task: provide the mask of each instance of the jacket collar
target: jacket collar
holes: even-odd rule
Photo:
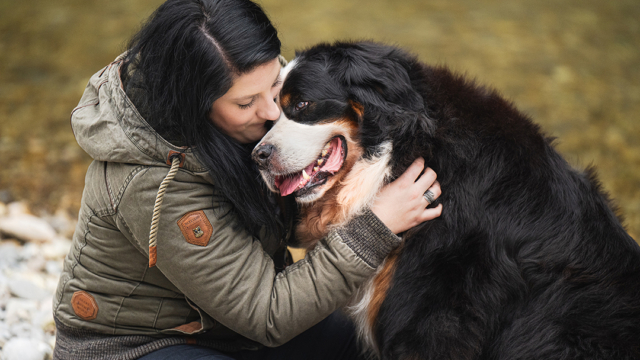
[[[185,148],[176,146],[163,139],[146,121],[140,114],[123,89],[120,76],[120,69],[125,54],[123,53],[105,68],[93,75],[78,106],[72,111],[71,121],[76,139],[81,147],[96,160],[139,164],[155,166],[162,165],[169,166],[171,162],[168,158],[175,153],[183,154],[183,160],[180,167],[193,172],[206,172],[207,168],[199,162],[191,148]]]

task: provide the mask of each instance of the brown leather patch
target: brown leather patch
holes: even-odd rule
[[[197,344],[197,340],[195,338],[187,337],[186,339],[186,343],[190,345],[195,345]]]
[[[179,167],[182,168],[184,164],[186,156],[184,153],[181,153],[176,151],[170,150],[168,155],[166,163],[169,165],[172,165],[172,156],[174,156],[174,154],[178,154],[179,155],[181,159],[180,162]]]
[[[185,324],[172,328],[172,330],[176,330],[184,332],[188,334],[192,334],[202,329],[203,327],[201,323],[197,321],[195,321]]]
[[[196,245],[203,246],[207,245],[213,232],[212,226],[205,214],[202,210],[190,212],[184,215],[177,223],[181,230],[187,242]]]
[[[98,307],[94,297],[85,291],[77,291],[73,294],[71,302],[73,309],[77,316],[84,320],[91,320],[96,319],[98,311]]]

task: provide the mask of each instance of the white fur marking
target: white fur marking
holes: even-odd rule
[[[365,346],[365,349],[375,355],[379,358],[379,350],[372,331],[373,330],[369,323],[369,307],[375,290],[374,281],[376,277],[384,267],[386,260],[378,267],[376,273],[360,288],[354,299],[353,305],[350,305],[347,309],[348,313],[354,321],[358,334],[358,338],[362,341]]]
[[[288,74],[296,65],[298,61],[298,58],[295,58],[289,62],[288,63],[286,66],[281,69],[280,74],[282,81],[284,82],[285,79]]]
[[[391,171],[390,163],[392,148],[391,142],[387,141],[380,145],[381,154],[377,157],[367,160],[362,159],[357,162],[345,180],[345,184],[338,196],[339,204],[350,204],[344,208],[345,214],[344,223],[371,205],[375,199],[378,192],[387,181]],[[368,350],[374,354],[378,355],[378,348],[369,321],[369,307],[375,290],[374,283],[375,278],[385,266],[386,260],[377,268],[376,273],[361,287],[354,299],[360,299],[347,309],[354,320],[360,339]]]
[[[391,158],[392,146],[391,141],[387,141],[379,145],[380,155],[370,159],[359,159],[354,165],[352,169],[342,182],[343,186],[337,196],[337,201],[343,212],[343,221],[339,224],[333,224],[333,226],[339,226],[346,223],[355,216],[361,213],[365,208],[369,208],[373,203],[379,191],[386,182],[391,174],[391,168],[389,164]]]
[[[342,135],[346,137],[345,128],[337,123],[317,124],[312,125],[302,124],[289,119],[282,112],[279,118],[272,128],[258,144],[270,144],[275,146],[276,150],[273,156],[271,172],[276,175],[283,175],[299,171],[306,167],[317,159],[325,145],[336,135]]]

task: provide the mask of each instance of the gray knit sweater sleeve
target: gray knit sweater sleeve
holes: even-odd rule
[[[353,219],[346,225],[335,230],[347,246],[348,246],[361,258],[370,266],[376,268],[393,249],[400,245],[401,238],[391,232],[371,210],[367,209],[363,214],[358,216]]]

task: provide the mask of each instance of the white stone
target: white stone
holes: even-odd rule
[[[53,228],[45,221],[32,215],[26,214],[13,214],[8,216],[0,218],[0,232],[24,241],[31,242],[44,242],[53,240],[55,238],[56,234]]]
[[[43,341],[45,338],[43,331],[40,329],[35,327],[29,323],[25,322],[21,322],[10,326],[10,331],[13,337],[24,338],[28,338],[30,339]]]
[[[45,216],[44,218],[54,229],[57,233],[63,236],[68,237],[72,237],[75,230],[77,224],[77,220],[69,215],[67,211],[60,209],[58,209],[53,216]]]
[[[16,215],[30,214],[28,207],[25,202],[12,202],[8,204],[7,205],[7,209],[9,216]]]
[[[60,260],[50,260],[46,262],[45,266],[45,270],[48,274],[53,275],[57,277],[61,274],[63,267],[63,262]]]
[[[16,272],[11,269],[4,272],[8,280],[12,280],[16,279],[28,281],[45,290],[47,287],[48,276],[41,272],[37,272],[31,271],[21,266]]]
[[[15,325],[21,323],[31,323],[32,318],[32,314],[38,310],[38,305],[37,301],[12,298],[7,302],[6,309],[5,323],[10,326]]]
[[[53,312],[50,305],[46,312],[41,312],[35,317],[33,322],[37,324],[43,332],[51,332],[51,333],[55,332],[55,322],[53,316]]]
[[[58,283],[60,279],[60,274],[56,275],[44,274],[43,272],[42,278],[44,283],[42,287],[48,293],[50,297],[53,297],[57,288]],[[46,302],[46,299],[42,300]]]
[[[52,349],[56,347],[55,346],[56,339],[55,334],[54,336],[50,336],[47,342]]]
[[[53,298],[49,296],[49,298],[40,302],[37,310],[32,315],[32,325],[45,332],[51,330],[55,329],[55,323],[53,317],[52,306]]]
[[[52,349],[47,343],[26,338],[13,338],[8,341],[3,348],[3,359],[8,360],[43,360],[52,354]]]
[[[11,295],[8,286],[8,279],[4,276],[3,272],[0,271],[0,309],[5,309],[3,312],[0,312],[0,315],[3,316],[0,320],[3,320],[6,315],[6,309],[7,302],[11,299]]]
[[[42,253],[41,247],[45,244],[35,243],[25,243],[21,248],[21,253],[20,253],[22,262],[23,261],[27,261],[33,257],[37,256]]]
[[[42,254],[46,259],[51,260],[60,260],[64,258],[68,253],[71,246],[71,241],[65,238],[61,237],[56,237],[49,242],[42,245],[40,249]]]
[[[17,264],[20,258],[21,247],[13,241],[0,241],[0,270],[6,268],[15,267]]]
[[[10,332],[9,327],[5,322],[0,321],[0,349],[2,349],[7,341],[12,337]]]
[[[9,279],[8,283],[10,292],[15,296],[20,298],[34,300],[43,300],[49,296],[48,292],[41,287],[35,284],[31,281],[23,279]]]
[[[27,260],[26,265],[29,270],[37,272],[45,271],[46,259],[40,254],[32,257]]]

